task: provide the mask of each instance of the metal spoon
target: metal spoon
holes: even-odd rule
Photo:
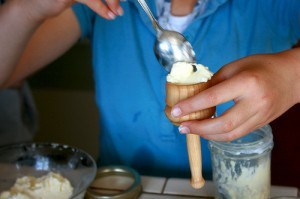
[[[138,0],[139,3],[148,16],[152,22],[153,27],[156,31],[157,35],[156,34],[157,38],[154,45],[154,50],[156,57],[162,66],[170,73],[172,66],[175,62],[182,61],[186,62],[195,63],[196,61],[195,57],[195,53],[190,43],[186,39],[183,35],[175,31],[164,30],[158,23],[145,1],[146,0]]]

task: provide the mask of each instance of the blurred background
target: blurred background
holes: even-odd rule
[[[37,73],[28,80],[30,84],[39,114],[39,128],[34,141],[49,141],[63,143],[81,148],[92,155],[96,159],[98,155],[98,111],[94,100],[93,83],[91,60],[91,53],[88,41],[83,41],[74,46],[69,52],[50,65],[45,69]],[[277,185],[294,186],[300,188],[300,105],[296,105],[279,118],[270,124],[273,128],[274,140],[274,148],[272,152],[272,184]]]
[[[29,82],[39,115],[39,124],[38,131],[34,139],[36,141],[48,141],[62,143],[74,146],[79,147],[89,153],[96,159],[98,155],[98,137],[99,133],[98,120],[98,113],[94,98],[94,93],[91,60],[91,53],[89,44],[86,40],[75,45],[71,50],[44,69],[29,78]]]

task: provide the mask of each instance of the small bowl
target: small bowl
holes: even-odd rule
[[[96,176],[97,167],[93,158],[88,154],[80,149],[65,145],[53,143],[23,143],[21,144],[10,145],[0,148],[0,193],[10,189],[18,178],[25,176],[29,176],[40,177],[47,174],[51,171],[52,172],[58,173],[69,180],[73,188],[73,192],[72,199],[79,199],[84,197],[86,190]]]

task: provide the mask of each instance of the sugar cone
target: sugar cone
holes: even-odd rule
[[[179,126],[181,122],[185,121],[194,120],[200,120],[210,118],[214,115],[215,111],[215,107],[213,107],[195,112],[188,115],[177,118],[173,118],[171,115],[171,111],[172,107],[180,101],[188,98],[195,95],[200,92],[210,87],[210,81],[207,82],[189,85],[180,85],[167,82],[166,87],[166,104],[165,113],[169,120],[175,125]],[[205,183],[205,181],[202,175],[202,159],[200,138],[198,135],[192,134],[187,134],[187,146],[190,165],[191,173],[191,186],[196,189],[202,188]]]

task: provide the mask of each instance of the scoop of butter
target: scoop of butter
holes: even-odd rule
[[[208,82],[206,81],[210,80],[213,75],[213,73],[206,67],[200,64],[191,63],[183,62],[176,62],[172,67],[170,74],[168,74],[167,79],[168,82],[176,84],[195,84],[203,82]]]
[[[69,199],[73,192],[73,188],[69,180],[57,173],[50,172],[46,175],[42,176],[38,178],[30,176],[25,176],[18,178],[13,186],[7,191],[1,192],[0,199]]]

